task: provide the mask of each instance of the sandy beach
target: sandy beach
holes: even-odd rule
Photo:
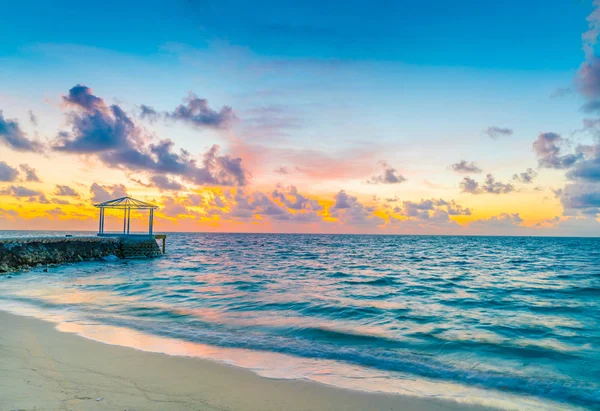
[[[366,393],[340,389],[304,381],[266,379],[239,368],[196,358],[170,356],[144,352],[124,347],[108,345],[85,339],[76,335],[57,331],[52,324],[33,319],[0,312],[0,321],[3,331],[0,337],[0,410],[367,410],[412,410],[435,411],[439,410],[482,409],[455,404],[401,396]]]

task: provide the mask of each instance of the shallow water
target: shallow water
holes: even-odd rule
[[[0,308],[58,321],[61,329],[106,342],[180,355],[195,355],[233,363],[273,378],[305,378],[350,388],[445,398],[517,409],[600,408],[600,239],[566,238],[228,234],[168,234],[166,256],[152,260],[82,263],[51,268],[47,274],[37,269],[0,281]],[[4,233],[0,235],[40,235],[36,233]]]

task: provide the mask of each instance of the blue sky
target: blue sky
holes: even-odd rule
[[[101,2],[61,1],[26,1],[6,2],[3,7],[3,22],[0,33],[3,39],[1,48],[3,56],[19,54],[23,45],[35,43],[71,43],[95,46],[137,55],[153,55],[161,45],[171,42],[183,43],[196,48],[203,48],[216,40],[248,48],[262,56],[348,60],[392,61],[431,66],[459,66],[489,68],[537,70],[569,70],[580,57],[578,47],[582,33],[585,29],[589,5],[584,0],[544,1],[540,0],[491,2],[470,0],[449,2],[440,0],[380,1],[372,3],[361,1],[265,1],[243,2],[231,0],[185,1]]]
[[[185,149],[199,157],[215,143],[228,155],[241,158],[250,180],[247,190],[270,191],[275,185],[294,186],[325,203],[345,189],[368,207],[381,211],[385,207],[374,198],[399,197],[398,210],[404,202],[437,197],[456,200],[475,211],[465,221],[518,213],[531,226],[566,214],[557,190],[570,182],[565,170],[542,168],[531,144],[543,133],[560,133],[562,150],[576,150],[595,141],[593,132],[578,133],[588,115],[579,109],[585,100],[573,83],[583,61],[582,40],[593,6],[591,1],[397,1],[293,2],[189,1],[177,0],[136,2],[22,1],[3,4],[0,32],[0,108],[7,119],[15,119],[28,138],[39,138],[52,146],[60,132],[74,131],[70,107],[62,99],[77,83],[90,87],[89,93],[123,109],[136,125],[136,135],[143,133],[147,151],[152,141],[168,138],[174,142],[174,150]],[[187,184],[183,175],[171,175],[185,186],[181,192],[154,191],[135,183],[152,177],[152,170],[135,170],[124,164],[107,164],[94,155],[65,156],[63,164],[73,163],[85,171],[84,184],[98,183],[110,187],[127,181],[130,190],[159,201],[166,196],[184,201],[193,192],[218,188]],[[235,113],[236,121],[221,128],[193,126],[166,116],[191,93],[206,99],[212,111],[228,105]],[[488,172],[502,182],[513,181],[513,191],[500,195],[468,193],[461,189],[462,176],[448,170],[460,160],[477,163],[483,171],[477,177],[481,183]],[[65,155],[49,149],[40,165],[51,176],[46,184],[73,183],[66,171],[61,174],[45,165]],[[396,184],[366,184],[379,169],[385,164],[405,177]],[[513,176],[530,168],[537,170],[536,186],[516,184]],[[139,117],[140,105],[149,105],[164,117],[157,121]],[[495,127],[511,130],[507,135],[492,139],[486,130]],[[0,159],[12,167],[10,146],[0,147]],[[38,161],[32,154],[20,153],[23,162]],[[26,121],[31,110],[37,118],[36,124]],[[535,204],[544,204],[544,212],[535,212]]]

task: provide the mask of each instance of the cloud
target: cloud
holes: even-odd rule
[[[385,161],[381,161],[380,164],[382,166],[383,170],[382,174],[371,177],[367,182],[369,184],[398,184],[403,182],[407,180],[402,174],[398,174],[397,170],[392,167]]]
[[[168,196],[163,196],[162,201],[163,205],[160,210],[164,215],[171,217],[175,217],[189,215],[191,214],[190,210],[189,210],[175,198]]]
[[[181,190],[185,188],[179,183],[163,175],[154,175],[150,177],[150,180],[155,187],[162,191],[171,190]]]
[[[338,220],[339,223],[351,226],[368,226],[373,227],[381,225],[385,223],[384,219],[373,214],[375,208],[363,205],[356,197],[349,195],[343,190],[334,195],[335,204],[329,209],[330,215]]]
[[[580,93],[588,99],[594,99],[600,97],[600,60],[596,57],[591,57],[581,64],[576,74],[575,82]]]
[[[18,212],[14,210],[9,210],[0,208],[0,216],[4,218],[14,219],[15,218],[19,216]]]
[[[600,183],[576,183],[574,184],[567,184],[560,192],[560,199],[566,214],[579,214],[596,215],[600,213]]]
[[[28,111],[30,123],[34,126],[36,126],[38,125],[38,121],[37,117],[33,111],[31,110]]]
[[[225,128],[229,127],[236,117],[231,107],[224,106],[218,111],[210,108],[206,99],[199,98],[191,92],[188,97],[184,99],[184,104],[179,105],[171,112],[166,113],[166,117],[172,119],[182,121],[196,127]]]
[[[141,104],[140,109],[139,117],[143,119],[147,119],[151,122],[153,122],[157,120],[161,115],[153,108],[149,106]]]
[[[537,176],[537,172],[531,168],[527,168],[525,172],[520,173],[516,174],[513,175],[513,180],[523,183],[527,184],[532,183],[536,176]]]
[[[590,99],[594,99],[600,97],[600,61],[595,54],[595,48],[597,44],[600,26],[600,0],[593,0],[593,10],[587,18],[588,24],[588,30],[582,34],[583,45],[583,49],[585,56],[585,61],[580,65],[575,78],[575,83],[581,94]]]
[[[24,132],[22,130],[17,120],[6,119],[3,114],[2,110],[0,110],[0,143],[16,151],[25,152],[39,152],[43,151],[43,146],[40,142],[28,139]]]
[[[509,193],[515,190],[515,186],[510,183],[503,183],[495,180],[492,174],[487,174],[485,179],[483,183],[481,184],[469,177],[465,177],[460,184],[461,190],[463,193],[480,194],[488,193],[489,194],[502,194]]]
[[[295,186],[291,186],[286,188],[279,186],[272,192],[272,197],[278,200],[291,210],[298,210],[321,211],[323,208],[316,200],[310,199],[300,194]]]
[[[480,168],[473,162],[468,163],[466,160],[462,160],[457,163],[455,163],[450,166],[452,170],[458,173],[481,173],[483,170]]]
[[[562,87],[564,88],[559,88],[552,92],[552,95],[551,93],[550,98],[558,98],[562,97],[567,96],[573,93],[573,89],[569,87]]]
[[[449,216],[456,215],[471,215],[471,210],[458,204],[454,200],[450,201],[446,201],[442,199],[430,199],[426,200],[422,200],[419,202],[407,201],[403,201],[401,207],[396,207],[393,209],[394,213],[407,217],[422,220],[428,220],[449,221]]]
[[[128,195],[126,187],[122,184],[110,185],[105,186],[93,183],[90,188],[90,192],[92,195],[91,199],[93,203],[99,203],[118,198],[127,197]]]
[[[286,175],[290,173],[290,171],[288,167],[282,166],[280,166],[275,169],[275,173],[282,175]]]
[[[28,201],[31,202],[35,202],[41,204],[51,204],[51,201],[44,195],[46,194],[40,194],[37,198],[35,197],[30,197]]]
[[[207,205],[213,209],[211,212],[219,214],[225,214],[221,209],[228,207],[227,217],[238,221],[263,220],[282,222],[313,223],[322,220],[318,212],[322,210],[322,206],[315,200],[306,197],[299,193],[295,186],[291,186],[286,188],[279,186],[270,195],[262,192],[255,192],[249,193],[242,189],[237,189],[234,195],[214,196]]]
[[[74,189],[69,186],[65,185],[56,185],[56,190],[54,193],[55,195],[60,196],[79,197],[79,193]]]
[[[578,156],[580,156],[580,159],[571,170],[567,173],[567,177],[574,180],[582,180],[590,182],[600,182],[600,141],[594,145],[586,146],[581,145],[577,147]]]
[[[490,137],[495,139],[501,137],[506,136],[510,136],[513,134],[513,130],[509,128],[505,128],[494,126],[492,126],[487,128],[484,132],[486,134]]]
[[[41,181],[37,175],[36,170],[28,165],[26,164],[22,164],[19,166],[21,170],[25,175],[25,180],[28,182],[39,182]]]
[[[70,105],[81,110],[68,113],[68,121],[71,127],[71,132],[60,132],[54,144],[53,148],[58,151],[89,154],[106,152],[112,150],[122,150],[131,149],[140,145],[141,141],[140,131],[122,109],[118,105],[107,106],[104,100],[92,94],[92,89],[78,84],[70,90],[68,95],[62,98]]]
[[[594,100],[586,103],[581,107],[581,110],[586,113],[595,113],[600,111],[600,101],[598,100]]]
[[[97,110],[104,111],[107,107],[103,99],[92,94],[92,90],[88,87],[84,85],[78,84],[70,89],[68,95],[63,96],[63,102],[67,105],[78,107],[90,112],[97,111]]]
[[[10,166],[5,162],[4,161],[0,161],[0,182],[12,182],[16,180],[18,176],[18,170]]]
[[[502,213],[502,214],[485,219],[476,220],[468,224],[468,229],[477,232],[481,232],[487,234],[507,233],[509,229],[522,228],[522,224],[524,221],[518,213]]]
[[[64,96],[64,101],[78,110],[68,113],[67,117],[71,128],[71,132],[61,131],[54,143],[54,150],[73,153],[94,155],[106,165],[116,168],[122,168],[133,171],[144,171],[154,174],[170,174],[180,176],[185,180],[200,185],[208,184],[217,185],[245,186],[248,177],[243,167],[241,159],[219,154],[219,146],[214,145],[204,154],[200,162],[185,150],[174,151],[174,142],[168,138],[154,144],[124,111],[117,105],[107,106],[103,99],[93,95],[90,88],[79,85],[71,89],[68,96]]]
[[[461,191],[465,193],[477,194],[480,190],[479,187],[479,183],[473,179],[469,177],[464,177],[460,184]]]
[[[11,195],[17,197],[29,197],[38,196],[42,194],[41,192],[27,188],[23,186],[19,186],[11,185],[11,186],[0,191],[0,195]]]
[[[551,132],[546,132],[544,133],[540,133],[532,145],[535,152],[538,158],[538,162],[539,166],[544,168],[563,169],[570,168],[581,158],[581,154],[567,154],[561,155],[562,151],[561,146],[566,144],[566,140],[562,138],[559,134]]]

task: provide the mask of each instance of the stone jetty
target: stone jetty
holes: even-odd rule
[[[105,259],[110,256],[114,258],[140,258],[155,257],[162,254],[154,236],[150,235],[126,235],[118,236],[46,237],[12,238],[0,239],[0,274],[41,265],[49,265]]]

